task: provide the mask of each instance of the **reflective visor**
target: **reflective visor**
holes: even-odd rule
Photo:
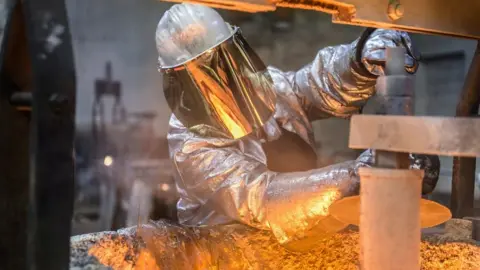
[[[244,39],[239,28],[235,28],[231,37],[196,57],[182,64],[172,67],[161,67],[160,70],[163,74],[165,97],[174,115],[189,129],[198,134],[206,136],[220,136],[235,139],[243,137],[262,127],[267,120],[272,117],[275,109],[275,94],[273,90],[273,83],[265,65]]]

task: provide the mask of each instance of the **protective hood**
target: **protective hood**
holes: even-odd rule
[[[273,89],[273,83],[265,65],[244,39],[239,28],[234,28],[232,35],[219,44],[197,56],[179,65],[170,67],[160,67],[163,75],[165,97],[174,115],[189,129],[195,133],[207,136],[218,136],[235,139],[241,138],[261,128],[273,114],[275,109],[275,95]]]

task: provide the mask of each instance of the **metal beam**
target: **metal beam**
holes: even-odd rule
[[[340,5],[351,5],[350,17],[346,12],[335,14],[333,19],[333,23],[349,24],[379,28],[392,29],[431,34],[436,34],[476,39],[480,39],[480,29],[478,26],[480,19],[478,15],[480,11],[480,1],[462,0],[453,1],[449,0],[355,0],[330,1],[314,0],[311,2],[334,2]]]
[[[69,269],[69,253],[70,231],[73,205],[74,172],[73,151],[75,100],[75,80],[73,54],[64,0],[26,0],[20,1],[10,0],[4,7],[5,20],[1,21],[4,34],[1,40],[0,109],[0,215],[5,222],[0,222],[0,253],[3,257],[0,261],[0,269]]]
[[[451,36],[475,39],[480,39],[480,28],[477,27],[480,22],[480,1],[464,0],[453,1],[449,0],[327,0],[189,0],[185,1],[177,0],[160,0],[167,2],[191,2],[210,6],[214,8],[218,8],[249,12],[260,12],[273,11],[278,7],[313,10],[332,14],[334,23],[355,25],[359,26],[399,30],[413,32]]]
[[[469,157],[455,156],[453,162],[452,185],[450,206],[453,216],[460,218],[474,215],[474,197],[475,181],[476,161],[476,157]],[[480,92],[480,42],[479,42],[470,67],[456,110],[456,117],[462,117],[475,116],[479,114]]]
[[[374,149],[408,153],[439,155],[450,156],[475,157],[480,155],[480,119],[476,118],[438,117],[402,116],[356,115],[354,115],[351,120],[350,130],[349,147],[355,149]]]

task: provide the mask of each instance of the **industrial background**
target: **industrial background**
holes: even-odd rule
[[[111,62],[111,78],[121,84],[121,101],[129,116],[128,124],[114,125],[109,120],[105,123],[109,140],[119,145],[129,144],[131,150],[117,149],[117,157],[128,151],[128,161],[123,161],[126,167],[152,168],[160,192],[158,197],[168,197],[173,191],[168,160],[166,141],[170,111],[163,97],[161,76],[157,71],[157,55],[154,36],[158,20],[171,4],[150,0],[141,2],[128,0],[85,0],[81,1],[69,0],[67,4],[74,50],[77,76],[77,150],[81,155],[88,156],[92,147],[92,121],[95,117],[95,81],[107,78],[106,67]],[[358,27],[332,24],[330,15],[312,11],[289,9],[279,9],[273,13],[250,14],[237,12],[221,11],[226,20],[241,27],[248,40],[266,63],[284,70],[296,70],[311,61],[319,49],[327,46],[350,42],[357,38],[363,29]],[[416,77],[417,89],[421,91],[416,93],[416,115],[454,116],[457,102],[476,45],[474,41],[423,35],[412,35],[415,47],[421,56],[422,62]],[[314,123],[320,167],[356,157],[358,153],[348,148],[348,120],[328,119]],[[432,198],[448,206],[452,171],[452,158],[441,157],[442,164],[441,179]],[[114,204],[119,208],[134,208],[131,202],[141,200],[117,192],[103,213],[109,213],[112,219],[129,220],[134,224],[141,215],[141,209],[115,217],[117,211],[107,209]],[[74,221],[73,234],[106,229],[106,224],[93,225],[83,219],[96,219],[86,214]],[[109,176],[112,182],[103,189],[118,185],[121,180],[131,187],[136,176],[131,176],[133,169]],[[105,119],[111,119],[111,108],[114,104],[113,99],[105,99]],[[91,164],[77,171],[77,178],[96,178],[88,175]],[[164,204],[172,205],[175,201],[174,196],[164,200]],[[112,165],[101,155],[104,165]],[[143,190],[140,184],[131,190]],[[149,149],[152,155],[145,155],[145,149]],[[124,203],[113,203],[123,197]],[[140,158],[134,153],[143,153]],[[147,193],[149,188],[143,187]]]

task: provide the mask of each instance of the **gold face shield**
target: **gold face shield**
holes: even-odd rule
[[[231,36],[219,44],[182,64],[171,67],[161,67],[159,71],[163,72],[164,92],[167,102],[173,113],[184,126],[195,133],[206,136],[219,136],[234,139],[241,138],[262,127],[267,120],[272,117],[275,110],[275,94],[273,90],[273,83],[265,65],[245,40],[239,28],[235,27]]]

